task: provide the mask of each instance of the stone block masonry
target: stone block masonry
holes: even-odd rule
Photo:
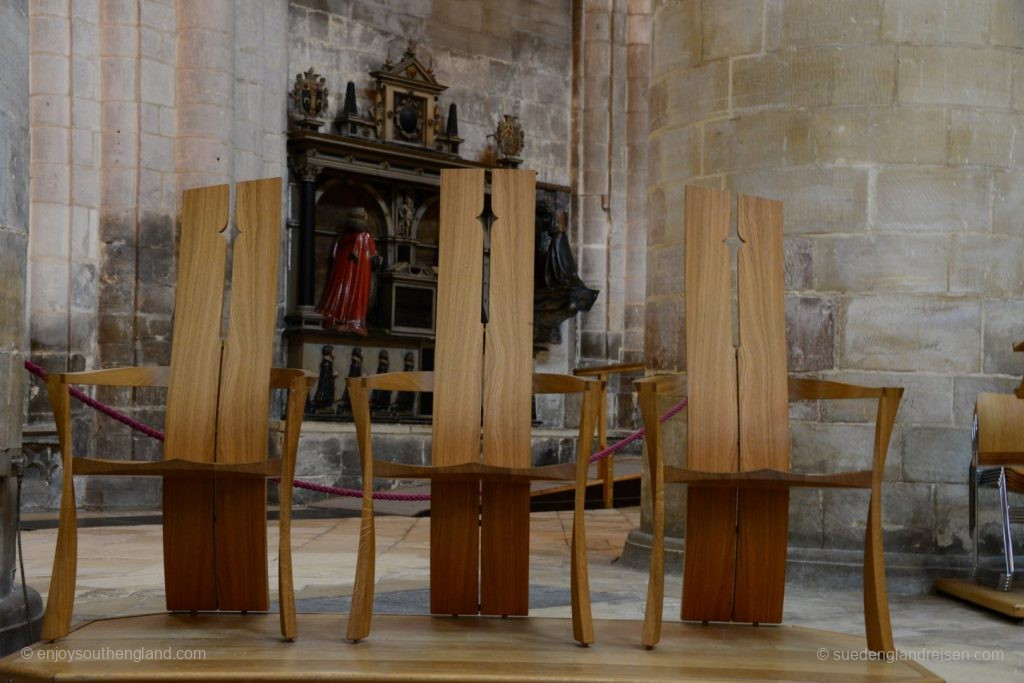
[[[287,88],[287,3],[248,3],[237,0],[136,0],[130,1],[28,2],[29,116],[33,154],[20,162],[31,176],[28,315],[30,356],[48,371],[169,363],[170,356],[179,199],[184,188],[286,174],[284,94]],[[95,415],[75,405],[75,449],[115,458],[152,459],[160,456],[160,448],[131,434],[125,426],[98,421]],[[79,501],[102,508],[157,506],[160,499],[159,482],[90,478],[78,486]],[[98,387],[96,398],[158,426],[162,422],[163,392]],[[28,421],[33,433],[44,433],[52,419],[45,390],[36,384],[29,390]],[[52,496],[40,485],[56,486],[53,452],[42,441],[34,451],[49,459],[37,467],[44,481],[32,486],[38,507],[53,506]]]
[[[970,549],[965,508],[970,415],[978,391],[1009,391],[1024,369],[1024,356],[1011,353],[1011,342],[1024,337],[1024,195],[1017,138],[1024,117],[1024,17],[1020,3],[1007,0],[832,0],[735,0],[712,3],[684,0],[658,4],[653,23],[650,123],[649,210],[646,356],[652,367],[669,370],[681,361],[682,275],[657,269],[660,255],[682,250],[682,185],[691,182],[785,201],[787,318],[791,371],[864,384],[897,384],[907,387],[886,471],[885,518],[887,550],[963,557]],[[870,446],[863,423],[873,419],[874,407],[823,403],[793,409],[793,464],[827,468]],[[863,502],[840,492],[801,496],[791,512],[793,543],[823,551],[857,547],[863,542]]]

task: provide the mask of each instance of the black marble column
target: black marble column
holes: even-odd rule
[[[301,315],[313,313],[316,304],[315,277],[316,182],[322,168],[317,165],[304,161],[297,165],[296,171],[300,181],[300,202],[299,225],[297,303],[298,313]]]

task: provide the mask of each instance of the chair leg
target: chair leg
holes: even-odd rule
[[[647,649],[651,649],[660,641],[660,637],[663,614],[664,590],[664,563],[665,559],[664,538],[664,491],[661,480],[656,483],[652,481],[653,501],[652,540],[648,587],[642,637],[642,643]],[[651,469],[652,480],[656,477],[655,468]]]
[[[372,497],[364,494],[358,549],[356,571],[346,637],[349,641],[356,642],[368,636],[370,631],[374,598],[375,578],[375,530]]]
[[[573,631],[574,639],[582,645],[587,646],[595,641],[592,618],[586,553],[585,522],[582,510],[585,489],[577,488],[577,511],[574,515],[572,533],[571,556],[571,592]]]
[[[41,633],[41,638],[45,640],[54,640],[65,636],[70,632],[75,596],[77,561],[77,518],[73,485],[73,477],[69,468],[65,468],[64,476],[58,534],[50,585]]]
[[[664,562],[665,558],[664,543],[665,524],[664,473],[660,432],[658,425],[657,402],[657,393],[646,384],[639,389],[639,400],[647,441],[645,449],[649,466],[650,488],[652,499],[652,543],[647,596],[642,636],[642,644],[648,649],[652,649],[660,640],[664,604]]]
[[[864,602],[865,626],[868,649],[873,651],[890,653],[895,651],[891,625],[887,593],[887,587],[882,539],[880,486],[876,491],[873,487],[869,508],[865,547],[864,572]]]
[[[292,569],[291,542],[290,536],[291,514],[292,482],[283,476],[279,484],[279,601],[280,623],[282,637],[288,641],[294,641],[297,636],[297,627],[295,609],[295,600]]]
[[[1004,467],[1000,472],[999,485],[999,499],[1004,555],[1004,568],[1006,579],[1006,591],[1011,587],[1015,571],[1011,527],[1011,511],[1008,493],[1006,470]]]

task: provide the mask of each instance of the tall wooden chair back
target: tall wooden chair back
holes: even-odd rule
[[[725,191],[686,187],[685,256],[686,362],[688,381],[688,468],[716,472],[789,469],[789,433],[783,274],[782,202],[738,195],[736,235],[731,237],[731,194]],[[728,489],[692,485],[688,488],[685,565],[682,616],[686,620],[759,622],[781,622],[785,580],[789,489]],[[732,252],[737,251],[736,269],[738,308],[738,346],[734,346]]]
[[[444,170],[441,175],[439,265],[432,444],[432,465],[452,465],[478,461],[491,465],[527,468],[531,465],[532,336],[535,175],[532,171],[492,171],[491,225],[486,231],[481,219],[484,214],[484,170]],[[445,614],[527,614],[529,483],[483,482],[482,504],[479,483],[435,481],[432,486],[431,545],[431,612]]]
[[[277,178],[237,184],[235,234],[233,241],[229,312],[226,336],[222,336],[222,306],[225,296],[229,186],[222,185],[189,190],[184,193],[170,373],[165,424],[164,458],[217,463],[261,462],[267,458],[270,377],[276,321],[281,181]],[[173,610],[267,610],[269,603],[266,540],[266,480],[250,478],[166,477],[163,489],[164,558],[167,607]]]

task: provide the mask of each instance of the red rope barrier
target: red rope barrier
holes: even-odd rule
[[[164,441],[164,433],[149,426],[121,412],[94,399],[75,387],[69,387],[70,395],[90,407],[132,428],[160,441]],[[360,490],[323,485],[294,478],[293,487],[337,496],[362,498],[364,493]],[[609,456],[634,442],[644,438],[645,430],[641,428],[633,432],[623,439],[591,455],[588,462],[593,463]],[[407,501],[430,501],[430,494],[408,494],[386,491],[377,491],[373,493],[374,500]],[[659,422],[663,423],[681,411],[689,402],[684,398],[659,417]],[[47,374],[41,367],[26,359],[24,365],[27,371],[45,381]],[[279,482],[279,478],[273,480]]]

